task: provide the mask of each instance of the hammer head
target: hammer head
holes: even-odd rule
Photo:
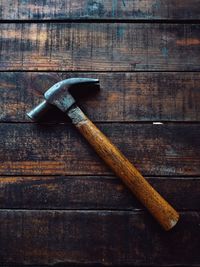
[[[91,85],[95,86],[99,88],[99,81],[98,79],[88,78],[70,78],[61,81],[55,84],[44,93],[44,96],[45,100],[33,109],[28,113],[27,114],[32,120],[37,121],[41,119],[46,112],[54,106],[55,106],[61,110],[61,111],[66,112],[74,103],[75,105],[75,100],[73,96],[72,97],[71,92],[80,90],[84,90],[88,92],[88,88],[91,88]]]

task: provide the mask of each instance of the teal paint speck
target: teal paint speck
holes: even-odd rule
[[[118,26],[117,29],[117,37],[119,38],[123,38],[124,32],[124,27],[122,26]]]
[[[164,57],[168,57],[169,52],[167,48],[165,47],[162,48],[162,53]]]
[[[125,0],[122,0],[123,5],[125,8],[126,5]]]
[[[116,12],[117,6],[117,0],[112,0],[112,16],[114,17]]]
[[[152,6],[153,9],[160,9],[161,6],[160,1],[156,1]]]

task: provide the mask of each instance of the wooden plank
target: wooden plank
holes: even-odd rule
[[[13,208],[20,209],[100,209],[127,210],[144,209],[126,187],[121,183],[119,179],[113,177],[89,176],[54,177],[54,176],[46,177],[48,176],[18,177],[0,177],[0,208],[5,209]],[[181,177],[167,178],[162,177],[160,178],[147,178],[150,183],[178,210],[199,210],[200,208],[199,204],[200,186],[200,178],[185,178]]]
[[[0,130],[0,152],[0,175],[51,175],[104,175],[110,173],[92,149],[74,128],[69,124],[17,124],[14,123],[10,124],[2,124]],[[160,176],[167,175],[175,176],[180,175],[200,175],[200,125],[191,123],[181,124],[164,124],[160,125],[150,124],[134,124],[124,123],[98,124],[97,125],[121,150],[138,168],[145,176],[152,175]]]
[[[36,70],[95,71],[121,71],[152,70],[189,71],[200,70],[200,24],[168,24],[118,23],[50,23],[46,24],[40,23],[19,23],[15,24],[11,23],[6,23],[1,25],[0,49],[1,53],[0,66],[0,70]]]
[[[117,121],[125,122],[146,121],[200,121],[200,73],[193,72],[179,73],[156,73],[149,72],[139,73],[46,73],[0,72],[0,121],[25,122],[30,120],[25,114],[43,99],[42,94],[55,83],[60,80],[72,77],[92,77],[99,78],[101,86],[101,90],[82,99],[77,97],[79,104],[84,110],[91,120],[100,122],[104,121],[108,122]],[[61,113],[53,111],[45,117],[45,121],[66,121],[66,117]]]
[[[164,232],[148,214],[140,212],[119,212],[97,211],[29,211],[7,210],[0,210],[0,233],[1,237],[0,242],[1,247],[0,256],[2,263],[35,264],[49,264],[64,263],[68,266],[78,263],[79,264],[130,265],[132,266],[145,265],[151,266],[157,264],[160,266],[178,265],[185,266],[194,264],[199,265],[200,261],[199,246],[200,233],[199,229],[200,219],[200,214],[196,212],[181,213],[181,220],[173,230],[169,232]]]
[[[48,0],[44,1],[40,0],[33,0],[23,1],[19,0],[15,1],[9,0],[1,0],[1,6],[0,19],[5,20],[50,20],[54,19],[58,20],[69,19],[80,19],[84,20],[91,19],[119,19],[123,20],[126,19],[130,20],[141,19],[151,20],[160,19],[200,19],[200,1],[198,0],[145,0],[117,0],[113,1],[107,0],[99,0],[95,1],[91,0],[81,0],[77,1],[69,0]]]

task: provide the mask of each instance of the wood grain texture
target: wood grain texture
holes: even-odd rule
[[[6,24],[1,24],[0,37],[0,50],[1,54],[0,65],[0,70],[35,70],[96,71],[119,71],[152,70],[189,71],[200,70],[200,28],[199,24],[148,24],[138,23],[134,24],[114,23],[86,23],[82,24],[72,23],[28,23]]]
[[[63,0],[28,0],[24,1],[18,0],[13,1],[11,0],[1,0],[0,20],[50,20],[57,19],[55,20],[74,19],[78,20],[80,19],[84,20],[91,19],[126,19],[130,20],[141,19],[151,20],[160,19],[200,19],[199,9],[200,11],[200,1],[198,0],[145,0],[94,0],[81,0],[77,1],[69,0],[61,1]]]
[[[194,0],[79,0],[25,0],[0,0],[0,20],[4,22],[0,28],[0,70],[5,71],[55,71],[55,73],[0,73],[0,210],[0,231],[0,265],[5,266],[27,265],[79,265],[163,266],[200,266],[199,243],[200,238],[199,169],[200,163],[199,122],[199,80],[200,60],[200,0]],[[39,125],[28,123],[25,113],[41,100],[41,93],[54,83],[66,77],[79,76],[78,70],[85,71],[82,76],[88,76],[87,71],[98,71],[89,75],[100,78],[102,86],[101,93],[80,101],[82,107],[91,119],[100,123],[96,123],[139,169],[148,179],[152,185],[176,207],[182,211],[181,220],[174,231],[167,233],[163,232],[132,195],[115,176],[106,176],[111,174],[85,142],[59,112],[44,119],[51,121],[65,122],[65,125],[45,124]],[[149,122],[164,121],[164,125],[153,125]],[[163,73],[147,73],[155,70]],[[147,123],[134,124],[134,121]],[[58,72],[63,70],[71,73]]]
[[[144,208],[136,199],[126,187],[121,183],[119,179],[112,176],[30,176],[26,177],[14,176],[10,177],[6,176],[0,176],[0,209],[76,209],[87,210],[91,209],[102,210],[100,209],[109,210],[143,210]],[[170,203],[177,209],[186,211],[191,210],[200,211],[200,203],[199,199],[200,191],[200,178],[184,177],[161,177],[151,178],[147,177],[147,179],[160,194],[171,202]]]
[[[71,175],[80,175],[84,174],[103,175],[110,173],[95,153],[71,124],[40,124],[2,124],[0,128],[0,148],[1,152],[0,159],[0,175],[57,175]],[[123,124],[119,123],[109,124],[96,124],[135,166],[145,175],[169,175],[173,176],[182,175],[200,175],[200,138],[200,126],[197,124],[165,124],[161,125],[145,124]]]
[[[30,122],[30,120],[26,115],[33,107],[43,100],[43,93],[55,83],[60,80],[73,77],[90,77],[100,79],[101,91],[92,93],[82,98],[77,97],[78,104],[83,108],[85,112],[92,121],[111,122],[160,121],[200,121],[200,74],[195,72],[173,73],[156,72],[128,73],[63,73],[11,72],[0,72],[0,121],[7,122]],[[66,122],[66,117],[60,112],[53,111],[45,117],[45,121],[53,121]]]
[[[0,242],[1,249],[0,254],[1,261],[5,263],[32,264],[37,265],[47,264],[66,263],[68,267],[73,263],[83,264],[126,265],[132,266],[145,265],[151,266],[156,265],[162,266],[177,265],[185,266],[195,264],[198,266],[200,260],[199,249],[200,230],[199,232],[200,214],[197,212],[182,213],[182,219],[174,230],[166,233],[158,227],[148,214],[140,212],[78,211],[30,211],[8,210],[0,210],[0,233],[1,237]]]

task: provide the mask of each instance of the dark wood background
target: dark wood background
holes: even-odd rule
[[[200,266],[200,92],[200,0],[76,0],[36,0],[19,1],[1,0],[0,8],[0,168],[0,265],[82,265],[176,266]],[[181,214],[180,223],[170,232],[164,232],[124,186],[107,168],[61,113],[49,114],[46,122],[40,124],[32,123],[26,116],[26,112],[41,101],[43,92],[56,82],[62,79],[75,76],[90,77],[99,77],[101,84],[101,92],[81,101],[80,106],[97,125],[122,151],[138,168],[150,182]]]

